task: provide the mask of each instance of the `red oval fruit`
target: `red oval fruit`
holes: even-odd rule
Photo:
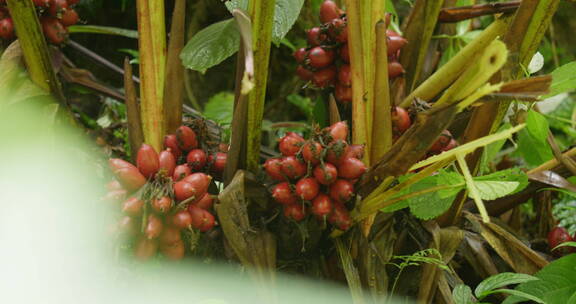
[[[305,81],[311,81],[314,75],[314,72],[311,71],[305,67],[300,65],[301,66],[298,66],[296,70],[297,76],[301,79]]]
[[[144,205],[144,201],[136,197],[132,197],[123,202],[122,207],[122,212],[130,216],[138,216],[142,214],[143,207]]]
[[[131,192],[136,190],[142,187],[146,183],[146,179],[140,172],[136,167],[129,163],[120,159],[110,159],[109,163],[113,173],[117,179],[127,191]]]
[[[160,245],[159,249],[163,256],[170,260],[175,261],[180,260],[184,257],[185,253],[185,246],[183,241],[181,240],[171,243],[166,243],[160,244]]]
[[[166,135],[164,138],[164,144],[165,148],[169,148],[177,160],[180,156],[181,156],[182,152],[180,148],[179,149],[178,141],[175,134],[171,134],[170,135]]]
[[[303,162],[299,160],[294,156],[287,156],[282,159],[282,166],[281,168],[284,175],[290,179],[296,179],[301,177],[305,175],[307,170],[307,166]]]
[[[182,180],[177,182],[176,182],[173,187],[174,191],[174,195],[177,201],[183,201],[191,197],[196,197],[197,193],[197,189],[192,185],[189,183]]]
[[[170,244],[181,240],[181,234],[180,230],[176,227],[168,226],[163,229],[163,230],[159,237],[159,240],[161,244]]]
[[[548,237],[548,241],[549,247],[553,254],[557,256],[561,256],[569,253],[573,251],[573,248],[569,247],[562,247],[557,249],[553,251],[552,250],[559,245],[566,242],[573,241],[572,237],[571,237],[566,229],[562,227],[557,226],[549,232]]]
[[[61,15],[60,20],[63,26],[67,27],[70,26],[77,24],[79,20],[79,17],[77,13],[74,9],[68,9],[64,11],[63,11]]]
[[[341,48],[339,52],[340,56],[340,57],[344,62],[349,63],[350,61],[350,57],[348,44],[346,44],[342,47]]]
[[[277,184],[272,190],[272,197],[279,203],[287,205],[297,203],[298,199],[294,194],[290,188],[290,187],[289,183],[285,182],[284,182]]]
[[[397,77],[403,74],[405,71],[400,63],[396,61],[390,61],[388,64],[388,74],[390,79],[396,78]]]
[[[360,159],[348,157],[341,161],[338,165],[338,173],[339,177],[342,177],[348,179],[356,179],[360,177],[366,172],[366,166]]]
[[[349,181],[342,179],[338,179],[331,185],[329,190],[331,198],[338,202],[344,203],[348,201],[353,197],[354,193],[354,188],[353,184]]]
[[[156,255],[158,248],[158,244],[157,240],[153,239],[148,239],[144,237],[141,237],[136,243],[134,249],[134,254],[136,258],[137,259],[141,261],[145,261],[150,259],[151,258]]]
[[[187,162],[189,166],[192,170],[194,172],[201,171],[204,167],[206,164],[207,160],[207,156],[203,149],[193,149],[188,153],[187,158]]]
[[[211,229],[214,225],[215,220],[213,215],[208,211],[198,207],[191,205],[188,210],[191,215],[192,219],[192,226],[202,232],[205,232]]]
[[[396,54],[401,48],[407,44],[407,40],[400,36],[390,36],[388,37],[387,38],[387,55],[390,56]]]
[[[338,71],[338,79],[340,84],[346,86],[351,86],[351,72],[350,65],[346,64],[341,66],[340,67]]]
[[[169,147],[168,149],[160,152],[159,157],[159,172],[164,172],[162,173],[166,176],[171,177],[174,175],[174,171],[176,166],[176,160]]]
[[[49,14],[53,17],[57,17],[64,12],[64,11],[68,9],[68,4],[67,0],[50,0],[50,6],[48,10]]]
[[[0,20],[4,19],[10,16],[8,11],[7,8],[3,7],[0,7]],[[6,3],[5,2],[6,0],[0,0],[0,4]]]
[[[345,154],[345,158],[349,158],[350,157],[360,159],[362,159],[364,155],[364,145],[349,145],[346,150]]]
[[[408,130],[411,125],[411,120],[409,115],[407,111],[403,108],[399,107],[395,107],[392,112],[392,116],[393,132],[397,135],[399,135],[403,133],[407,130]]]
[[[443,148],[447,146],[450,142],[452,140],[452,136],[450,131],[448,130],[443,130],[442,132],[430,148],[429,151],[434,153],[438,153],[442,152]]]
[[[198,143],[197,139],[196,134],[192,129],[186,126],[180,126],[176,131],[176,136],[179,148],[183,150],[184,151],[189,151],[198,147]]]
[[[303,220],[304,219],[306,215],[304,207],[300,204],[294,203],[295,204],[285,205],[283,211],[285,217],[293,220],[298,222]]]
[[[187,210],[181,210],[172,215],[171,220],[171,224],[176,227],[180,229],[185,229],[191,226],[192,224],[192,218],[190,214]]]
[[[341,122],[337,122],[332,125],[328,127],[329,133],[331,137],[332,141],[337,141],[339,140],[346,141],[348,137],[349,131],[349,130],[348,126],[346,122],[340,121]]]
[[[390,37],[395,36],[401,36],[398,33],[393,30],[389,29],[387,29],[386,32],[386,36]]]
[[[107,193],[102,199],[103,201],[114,204],[118,203],[121,201],[125,200],[127,194],[126,190],[121,189],[119,190],[115,190],[107,192]]]
[[[323,147],[320,143],[313,141],[308,141],[303,145],[302,150],[302,156],[304,160],[313,164],[314,165],[319,163],[322,156]]]
[[[153,239],[157,238],[161,234],[163,227],[163,225],[162,220],[155,215],[154,214],[150,214],[147,219],[147,223],[145,228],[144,233],[148,239]]]
[[[38,7],[41,7],[46,8],[50,6],[50,0],[33,0],[34,5]]]
[[[322,33],[322,30],[318,27],[313,27],[306,32],[307,38],[308,43],[312,46],[317,46],[323,43],[326,39],[326,35]]]
[[[3,18],[5,19],[0,19],[0,38],[8,40],[13,38],[14,36],[14,26],[12,18]]]
[[[59,21],[59,19],[46,17],[41,19],[42,28],[46,38],[50,43],[58,45],[62,43],[67,37],[67,31],[64,27]]]
[[[309,201],[313,200],[318,194],[319,190],[319,185],[315,178],[301,178],[297,183],[295,187],[295,191],[296,193],[301,199]]]
[[[346,43],[348,40],[348,28],[345,20],[340,18],[335,18],[329,23],[328,28],[328,32],[330,36],[333,39],[338,42],[342,43]]]
[[[190,175],[192,172],[190,168],[187,164],[183,164],[175,167],[173,175],[173,180],[176,182],[181,180]]]
[[[320,20],[322,23],[326,23],[332,21],[332,20],[340,17],[340,11],[336,3],[330,0],[326,0],[321,4],[320,9]]]
[[[202,209],[208,210],[212,208],[214,198],[213,200],[213,198],[211,194],[207,193],[197,201],[192,204]]]
[[[163,197],[153,199],[151,203],[151,206],[154,211],[160,214],[162,214],[166,213],[172,208],[173,202],[171,198],[167,196],[161,196]]]
[[[302,63],[305,60],[307,52],[305,48],[301,48],[297,50],[293,53],[293,55],[295,59],[298,63]]]
[[[346,150],[347,152],[348,144],[343,140],[336,140],[329,144],[327,148],[327,154],[326,154],[328,162],[337,165],[345,158]]]
[[[297,134],[292,132],[288,132],[285,136],[280,139],[279,144],[279,149],[282,154],[286,156],[291,156],[295,155],[299,152],[300,148],[304,143],[305,141],[301,136]]]
[[[328,196],[324,194],[320,194],[313,200],[312,205],[311,212],[315,215],[321,218],[328,215],[332,212],[332,208],[333,204],[332,201],[329,196]]]
[[[444,151],[448,151],[452,149],[453,149],[458,146],[458,144],[456,140],[452,138],[448,144],[449,145],[447,145],[442,149],[443,153]]]
[[[217,176],[221,177],[224,172],[226,166],[227,158],[227,153],[221,152],[216,152],[213,157],[212,156],[210,160],[211,164],[211,172],[212,172]]]
[[[352,223],[349,213],[345,206],[337,202],[334,202],[332,212],[329,217],[328,220],[330,223],[339,229],[345,231],[351,227]]]
[[[148,179],[153,177],[158,171],[160,166],[159,161],[159,157],[157,153],[152,146],[143,143],[137,153],[137,157],[136,162],[138,168],[143,175]]]
[[[196,190],[196,194],[199,198],[204,195],[207,191],[210,184],[212,180],[211,176],[204,173],[194,173],[184,178],[183,181],[189,183],[194,186]]]
[[[351,102],[353,98],[353,92],[351,87],[346,86],[342,85],[338,82],[335,86],[335,97],[337,101],[343,104],[347,104]]]
[[[322,68],[326,67],[330,65],[334,62],[335,56],[334,51],[326,49],[320,46],[318,46],[311,49],[308,54],[309,65],[315,68]]]
[[[282,168],[282,159],[280,158],[271,158],[266,160],[263,166],[265,170],[265,171],[270,178],[276,181],[285,181],[286,179],[287,178],[283,175]]]
[[[324,165],[317,165],[313,172],[314,176],[319,183],[323,185],[327,185],[331,184],[336,181],[337,177],[337,169],[333,164],[329,163],[325,163]]]
[[[317,87],[320,88],[324,88],[331,85],[335,82],[337,71],[336,73],[336,68],[333,66],[331,66],[320,70],[313,73],[312,83]]]

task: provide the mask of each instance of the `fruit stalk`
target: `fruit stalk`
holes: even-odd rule
[[[164,118],[164,101],[163,97],[164,93],[165,73],[166,51],[166,37],[164,11],[164,1],[158,0],[137,0],[137,12],[139,39],[140,69],[141,83],[140,87],[141,109],[141,116],[143,127],[144,140],[158,151],[162,149],[162,142],[165,127]]]
[[[140,109],[135,86],[132,78],[133,76],[132,68],[128,58],[125,58],[124,65],[124,79],[125,99],[127,118],[128,133],[131,151],[132,159],[136,160],[136,151],[139,149],[143,142],[142,125],[140,114]]]

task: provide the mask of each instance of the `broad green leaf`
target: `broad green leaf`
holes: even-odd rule
[[[292,104],[299,108],[302,112],[304,114],[305,114],[308,120],[312,120],[313,118],[313,110],[314,106],[310,98],[295,94],[290,94],[292,95],[287,96],[287,100]]]
[[[498,293],[505,293],[513,295],[517,297],[522,298],[533,301],[537,303],[547,304],[543,300],[535,296],[517,290],[509,289],[498,289],[490,292],[486,295]]]
[[[229,92],[223,92],[215,95],[206,103],[204,113],[203,113],[206,118],[211,119],[215,121],[220,124],[230,124],[232,120],[233,113],[234,99],[234,95]]]
[[[455,287],[452,292],[453,299],[456,304],[473,304],[473,297],[471,289],[468,285],[460,284]]]
[[[531,110],[528,114],[526,121],[526,128],[519,133],[518,144],[518,151],[529,165],[536,166],[538,165],[553,158],[553,154],[549,145],[546,140],[549,132],[549,126],[545,117],[541,114]]]
[[[548,135],[549,130],[549,126],[547,121],[545,117],[541,114],[531,109],[528,113],[526,120],[527,125],[526,130],[539,141],[545,141]]]
[[[533,276],[541,279],[537,281],[531,281],[522,283],[514,289],[532,295],[541,299],[548,304],[561,304],[574,303],[576,288],[576,254],[570,254],[554,261],[549,264]],[[507,304],[518,303],[525,300],[516,296],[510,296],[502,303]]]
[[[248,0],[231,0],[225,2],[225,5],[231,14],[234,9],[241,9],[245,11],[249,10],[248,9]]]
[[[556,69],[551,73],[552,77],[552,83],[550,89],[550,93],[544,97],[550,97],[562,93],[566,92],[570,92],[576,89],[576,60],[560,67]]]
[[[292,27],[298,18],[301,10],[305,0],[276,0],[275,9],[272,38],[273,42],[278,45]]]
[[[504,140],[497,141],[486,146],[483,152],[481,162],[481,167],[484,173],[485,171],[486,173],[489,162],[492,162],[498,153],[503,147],[506,142],[506,139],[502,139]],[[509,123],[505,123],[499,127],[498,132],[511,128],[513,126]]]
[[[137,39],[138,37],[138,31],[114,27],[105,26],[89,25],[75,25],[67,27],[70,33],[87,33],[98,34],[115,35],[120,36]]]
[[[489,294],[496,289],[509,285],[522,283],[531,281],[538,280],[538,278],[527,274],[517,273],[504,272],[490,277],[482,281],[476,288],[474,293],[478,299],[483,298]]]
[[[518,182],[517,187],[510,193],[507,195],[514,194],[523,190],[529,183],[528,177],[525,172],[524,172],[518,168],[513,168],[495,172],[487,175],[486,175],[473,178],[475,182],[491,181],[508,182]]]
[[[479,193],[482,200],[494,200],[508,195],[511,193],[519,186],[519,182],[509,182],[487,181],[475,181],[474,183]]]
[[[426,220],[434,218],[444,213],[451,205],[456,194],[450,197],[441,198],[437,192],[428,192],[428,193],[411,198],[407,200],[411,213],[415,216],[420,219]],[[434,176],[430,176],[411,186],[408,190],[410,192],[414,192],[423,190],[437,186],[437,178]]]
[[[180,57],[185,67],[194,70],[202,72],[211,67],[220,63],[235,53],[239,49],[240,36],[239,32],[233,19],[229,19],[210,25],[199,32],[189,41],[181,52]]]
[[[440,190],[438,192],[439,198],[446,198],[453,197],[460,191],[465,188],[465,182],[463,177],[459,173],[442,170],[435,176],[437,181],[437,186],[450,185],[454,185],[454,187]]]

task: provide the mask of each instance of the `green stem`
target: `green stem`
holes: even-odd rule
[[[485,206],[475,185],[473,179],[463,155],[461,154],[457,154],[456,159],[459,165],[463,175],[466,182],[467,188],[477,207],[480,213],[482,219],[484,223],[490,222],[489,216]]]
[[[252,30],[254,57],[254,87],[250,92],[248,99],[247,120],[247,158],[246,165],[248,170],[256,173],[259,169],[259,157],[261,142],[263,117],[269,62],[275,4],[275,0],[252,0],[250,3],[249,11],[252,22]]]

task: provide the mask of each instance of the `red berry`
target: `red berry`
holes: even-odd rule
[[[130,192],[137,190],[141,187],[146,183],[146,179],[135,166],[123,160],[119,159],[110,159],[109,164],[111,168],[113,173],[118,181],[122,184],[123,188]]]
[[[337,169],[333,164],[329,163],[325,163],[324,165],[317,165],[313,172],[314,176],[319,183],[323,185],[328,185],[333,183],[337,178]]]
[[[159,171],[164,172],[165,176],[171,177],[173,176],[176,165],[176,160],[174,156],[170,150],[170,148],[167,148],[169,149],[160,152],[159,157]]]
[[[159,249],[163,256],[170,260],[175,261],[180,260],[184,257],[185,253],[185,245],[183,241],[182,240],[178,240],[178,241],[171,243],[161,243]]]
[[[364,145],[349,145],[347,149],[346,148],[345,156],[346,158],[350,157],[360,159],[362,159],[364,155]]]
[[[307,166],[301,161],[299,160],[294,156],[287,156],[282,159],[282,171],[287,178],[292,179],[296,179],[301,177],[305,175],[307,170]]]
[[[338,79],[340,84],[346,86],[351,86],[351,72],[350,65],[346,64],[341,66],[340,67],[338,73]]]
[[[134,254],[136,258],[137,259],[141,261],[145,261],[150,259],[151,258],[156,255],[158,248],[158,244],[157,240],[147,239],[149,238],[141,237],[136,243],[134,249]]]
[[[343,203],[347,202],[353,197],[354,193],[354,188],[353,184],[349,181],[342,179],[337,179],[330,187],[330,197],[336,201]]]
[[[390,79],[391,79],[395,78],[401,75],[405,72],[402,66],[399,62],[396,61],[392,61],[388,63],[388,74]]]
[[[194,173],[181,180],[184,182],[191,184],[196,190],[194,195],[198,198],[202,197],[207,191],[210,184],[212,180],[211,176],[204,173]]]
[[[336,67],[332,66],[320,70],[313,73],[312,83],[317,87],[320,88],[324,88],[331,85],[335,82],[337,72],[336,71]]]
[[[308,81],[312,80],[314,76],[314,72],[311,71],[305,67],[300,65],[300,66],[297,67],[296,71],[297,75],[301,80]]]
[[[338,173],[339,177],[342,177],[348,179],[355,179],[361,177],[365,173],[366,167],[364,163],[360,160],[356,158],[348,157],[341,161],[338,165]]]
[[[122,212],[130,216],[138,216],[142,214],[143,207],[144,205],[144,201],[136,197],[132,197],[123,202],[122,207]]]
[[[147,223],[145,228],[144,233],[148,239],[154,239],[160,236],[161,232],[162,232],[163,226],[162,220],[155,215],[151,213],[148,217]]]
[[[296,193],[301,199],[309,201],[313,200],[318,194],[319,190],[319,185],[315,178],[301,178],[297,183],[295,187],[295,191]]]
[[[305,48],[301,48],[297,50],[292,54],[298,63],[302,63],[305,59],[306,58],[307,52]]]
[[[326,23],[332,21],[332,20],[340,17],[340,11],[336,3],[330,0],[326,0],[321,4],[320,9],[320,20],[322,23]]]
[[[345,231],[347,230],[351,227],[352,223],[349,213],[345,206],[335,201],[333,210],[328,219],[328,221],[339,229]]]
[[[307,31],[307,39],[308,43],[312,46],[317,46],[322,44],[327,38],[327,37],[322,31],[319,27],[313,27]]]
[[[288,205],[284,206],[284,215],[285,217],[293,220],[298,222],[303,220],[304,219],[306,215],[304,207],[300,204],[295,203]]]
[[[554,249],[556,247],[561,244],[566,242],[573,241],[572,237],[571,237],[566,229],[562,227],[556,227],[550,231],[548,235],[548,242],[550,250]],[[569,253],[573,251],[573,248],[569,247],[561,247],[551,252],[557,256],[561,256]]]
[[[81,1],[79,0],[67,0],[68,4],[71,6],[79,3]]]
[[[49,14],[53,17],[57,17],[66,10],[68,9],[68,4],[66,0],[50,0],[50,6],[48,10]]]
[[[327,161],[333,164],[338,165],[345,157],[348,146],[348,144],[343,140],[336,140],[329,144],[327,148]]]
[[[138,150],[136,163],[138,168],[143,175],[147,178],[152,178],[156,173],[159,169],[160,166],[159,161],[159,157],[157,153],[154,148],[147,144],[142,144],[141,148]]]
[[[322,68],[326,67],[330,65],[334,62],[335,56],[334,51],[326,49],[320,46],[318,46],[311,49],[308,53],[309,65],[315,68]]]
[[[151,206],[154,211],[160,214],[163,214],[168,212],[171,208],[173,204],[173,202],[171,198],[167,196],[163,196],[163,197],[153,199],[151,203]]]
[[[211,209],[211,208],[213,204],[213,196],[208,193],[207,193],[198,200],[191,205],[190,206],[194,205],[194,206],[207,210]]]
[[[458,144],[456,140],[452,138],[448,144],[449,145],[447,145],[442,149],[443,153],[444,151],[448,151],[452,149],[453,149],[458,146]]]
[[[313,164],[314,165],[319,163],[322,156],[323,147],[320,143],[313,141],[308,141],[303,145],[302,150],[302,156],[304,160]]]
[[[222,152],[218,152],[214,154],[214,156],[211,155],[209,159],[211,164],[211,171],[217,176],[221,176],[224,172],[226,166],[227,158],[227,153]]]
[[[452,140],[452,136],[450,131],[448,130],[443,130],[441,134],[433,144],[430,148],[429,151],[433,153],[438,153],[442,152],[443,148],[447,146],[450,142]]]
[[[338,42],[345,43],[348,41],[348,30],[347,26],[346,21],[340,18],[335,18],[337,19],[334,19],[329,23],[328,30],[329,35],[336,41]]]
[[[181,210],[172,215],[171,220],[171,224],[175,227],[179,228],[180,229],[185,229],[191,226],[192,224],[192,217],[190,213],[186,210]]]
[[[351,87],[342,85],[339,83],[335,85],[335,97],[337,101],[343,104],[347,104],[351,102],[353,98],[353,92]]]
[[[267,159],[263,166],[268,176],[272,179],[276,181],[285,181],[286,179],[282,172],[282,159],[280,158],[269,158],[271,159]]]
[[[0,38],[8,40],[8,39],[12,39],[14,36],[14,26],[12,18],[3,18],[5,19],[0,19]]]
[[[390,36],[388,37],[387,38],[387,56],[391,56],[397,53],[401,48],[407,44],[407,40],[400,36]]]
[[[279,144],[279,149],[281,153],[285,156],[291,156],[296,155],[299,151],[301,146],[303,145],[305,141],[301,136],[297,134],[292,132],[288,132],[285,136],[280,139]]]
[[[177,160],[181,155],[183,153],[179,147],[176,135],[172,134],[164,136],[164,144],[165,148],[170,148],[171,151],[174,155]]]
[[[189,151],[198,147],[198,143],[197,139],[196,134],[192,129],[186,126],[180,126],[176,131],[176,136],[179,148],[183,150],[184,151]]]
[[[173,175],[173,179],[175,182],[179,181],[188,176],[192,173],[190,168],[187,164],[183,164],[175,167],[174,173]]]
[[[79,17],[77,13],[74,9],[66,9],[61,15],[61,21],[62,25],[66,27],[77,24],[79,20]]]
[[[215,221],[214,217],[211,213],[204,209],[191,205],[188,210],[192,218],[192,226],[197,229],[198,229],[202,232],[205,232],[211,229],[214,225]]]
[[[411,125],[411,120],[409,115],[407,111],[403,108],[399,107],[395,107],[392,112],[392,121],[394,134],[399,135],[403,133],[407,130],[408,130]]]
[[[46,8],[50,6],[50,0],[33,0],[34,5],[38,7]]]
[[[282,182],[273,187],[272,192],[272,196],[274,200],[281,204],[288,205],[297,203],[298,199],[293,193],[288,182]]]
[[[187,162],[189,166],[192,170],[193,172],[197,172],[202,170],[206,164],[207,160],[207,156],[203,149],[194,149],[189,152],[187,156]]]
[[[139,222],[135,219],[129,216],[125,216],[120,219],[120,220],[117,225],[117,229],[120,234],[127,236],[132,236],[136,235],[139,231]]]
[[[345,122],[339,121],[341,122],[337,122],[332,125],[328,127],[329,133],[331,137],[332,141],[337,141],[339,140],[346,141],[348,137],[349,133],[349,129],[347,123]]]
[[[340,53],[340,57],[344,62],[349,63],[350,61],[350,56],[348,44],[344,44],[346,45],[342,46],[339,52]]]
[[[386,36],[390,37],[395,36],[401,36],[398,33],[393,30],[389,29],[387,29],[386,32]]]
[[[315,215],[321,218],[328,215],[332,212],[332,208],[333,204],[332,201],[329,196],[328,196],[324,194],[320,194],[313,200],[312,205],[311,212]]]
[[[67,37],[67,31],[64,27],[59,21],[59,20],[55,18],[46,17],[41,19],[41,22],[44,34],[49,42],[57,45],[62,43]]]
[[[170,226],[166,226],[163,230],[159,237],[159,240],[161,244],[170,244],[181,240],[181,234],[180,230],[176,227]]]

